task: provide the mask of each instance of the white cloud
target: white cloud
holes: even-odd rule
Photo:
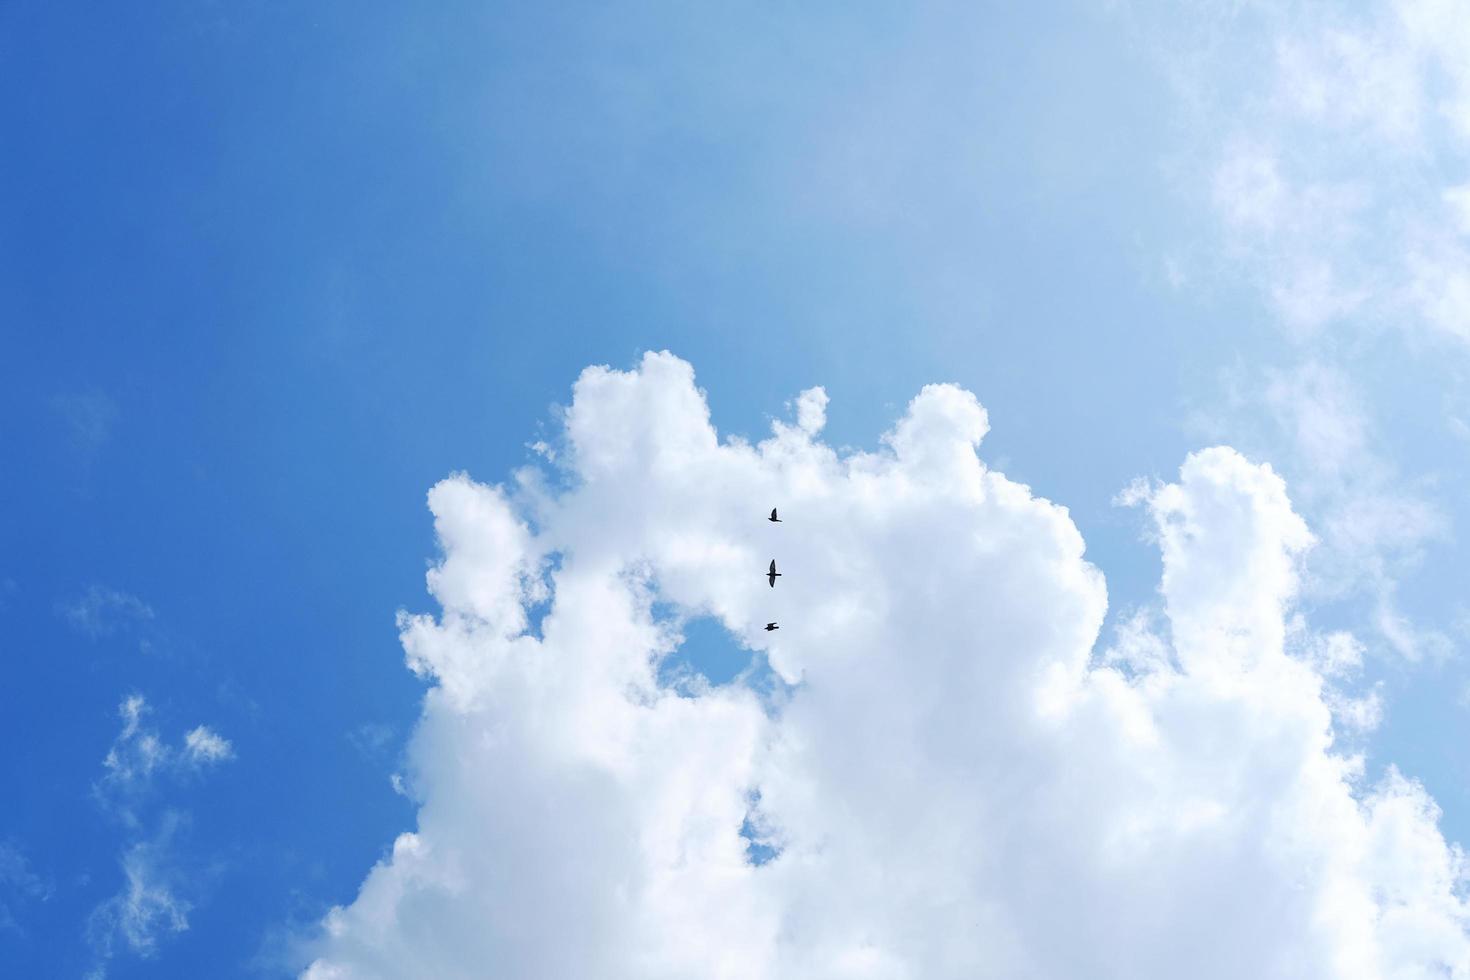
[[[17,915],[23,907],[37,901],[47,901],[53,893],[54,887],[50,880],[35,872],[25,854],[14,842],[0,839],[0,932],[21,930]]]
[[[171,766],[174,752],[159,736],[156,731],[143,727],[143,720],[149,709],[142,695],[133,694],[125,697],[119,706],[122,728],[103,760],[103,776],[93,785],[94,797],[130,825],[136,825],[135,805],[151,790],[154,773]]]
[[[1344,372],[1322,362],[1308,361],[1289,371],[1268,371],[1263,396],[1266,405],[1285,428],[1294,448],[1293,456],[1305,469],[1336,481],[1344,478],[1358,468],[1369,454],[1369,424],[1357,394]]]
[[[1265,395],[1247,403],[1220,437],[1237,445],[1273,415],[1295,431],[1259,446],[1264,456],[1280,463],[1323,543],[1309,572],[1307,590],[1315,597],[1339,599],[1366,593],[1374,610],[1370,628],[1384,644],[1412,660],[1442,654],[1451,647],[1443,632],[1408,621],[1395,598],[1417,568],[1426,543],[1446,537],[1447,521],[1420,481],[1399,476],[1392,464],[1409,446],[1456,432],[1458,405],[1415,419],[1414,439],[1372,434],[1373,408],[1357,395],[1350,378],[1374,378],[1379,399],[1406,400],[1382,378],[1422,371],[1422,387],[1463,365],[1470,340],[1470,207],[1463,163],[1470,144],[1470,10],[1462,0],[1396,0],[1359,7],[1308,2],[1204,2],[1183,24],[1163,8],[1140,19],[1179,95],[1181,136],[1169,165],[1184,200],[1203,209],[1219,230],[1217,272],[1254,287],[1290,345],[1297,366],[1248,384]],[[1435,461],[1436,468],[1454,468],[1459,457],[1452,446]]]
[[[93,585],[81,596],[60,604],[57,609],[71,627],[93,639],[111,635],[126,627],[154,619],[154,609],[137,597],[125,592],[98,585]]]
[[[233,749],[231,743],[214,732],[206,726],[200,725],[186,733],[182,757],[185,764],[198,767],[204,766],[227,760],[233,757]]]
[[[1470,237],[1470,184],[1464,184],[1447,188],[1442,195],[1456,228],[1462,236]]]
[[[95,798],[131,826],[137,823],[136,809],[151,793],[157,775],[184,776],[232,758],[234,753],[231,743],[206,726],[200,725],[185,734],[179,745],[171,745],[155,730],[144,723],[151,710],[141,695],[133,694],[124,698],[118,708],[123,727],[103,760],[103,775],[93,786]]]
[[[170,807],[154,812],[159,779],[190,780],[202,771],[235,757],[232,744],[207,726],[200,725],[186,732],[176,745],[171,744],[146,722],[152,710],[140,694],[125,696],[118,708],[123,726],[103,760],[103,774],[93,785],[93,795],[99,805],[127,828],[130,839],[118,859],[125,880],[119,891],[98,905],[88,919],[87,938],[96,959],[88,978],[105,978],[109,964],[120,948],[147,959],[156,954],[160,940],[186,930],[193,903],[181,894],[190,887],[191,877],[176,856],[176,839],[189,818],[187,812]]]
[[[118,415],[117,405],[105,392],[95,389],[84,391],[60,393],[51,398],[51,406],[65,424],[71,444],[86,458],[94,456],[109,439]]]
[[[975,397],[952,386],[926,386],[877,452],[841,456],[815,440],[816,425],[781,425],[760,445],[718,440],[687,363],[649,354],[635,372],[587,369],[567,413],[566,490],[555,494],[529,470],[509,490],[451,476],[428,496],[444,555],[428,578],[442,613],[400,620],[409,665],[434,681],[408,753],[419,822],[366,877],[355,902],[328,915],[308,978],[480,977],[489,963],[506,976],[635,978],[1308,977],[1470,976],[1463,857],[1437,831],[1438,810],[1420,787],[1393,770],[1376,784],[1337,745],[1338,728],[1371,723],[1373,711],[1335,708],[1321,670],[1347,671],[1360,656],[1351,639],[1323,637],[1306,656],[1293,600],[1310,535],[1276,474],[1223,447],[1190,455],[1175,484],[1137,484],[1128,496],[1149,509],[1163,556],[1163,621],[1134,617],[1111,650],[1094,657],[1106,589],[1066,511],[986,468],[974,452],[989,424]],[[657,665],[676,642],[654,599],[686,614],[711,614],[794,687],[766,702],[741,684],[675,692],[658,687]],[[740,829],[754,827],[777,856],[756,864]],[[774,526],[760,519],[772,504],[802,518]],[[759,574],[774,555],[785,573],[775,590]]]
[[[816,436],[826,425],[826,409],[829,399],[824,389],[820,387],[815,387],[802,392],[797,399],[797,411],[798,427],[809,436]]]
[[[1448,641],[1435,631],[1418,628],[1399,612],[1396,596],[1400,576],[1420,562],[1427,543],[1445,537],[1448,521],[1437,505],[1399,477],[1394,466],[1382,455],[1360,399],[1344,372],[1317,362],[1308,362],[1289,372],[1268,372],[1264,400],[1278,424],[1287,429],[1288,457],[1299,474],[1296,485],[1312,505],[1324,545],[1309,566],[1308,587],[1316,597],[1338,597],[1366,591],[1373,599],[1377,631],[1395,651],[1412,660],[1450,649]]]
[[[1190,32],[1170,30],[1159,47],[1208,149],[1202,175],[1230,246],[1295,338],[1315,340],[1320,329],[1356,318],[1357,331],[1386,323],[1462,344],[1470,341],[1470,284],[1463,158],[1470,145],[1470,18],[1461,0],[1398,0],[1357,9],[1311,3],[1230,4],[1221,29],[1191,43]]]
[[[1212,197],[1226,229],[1230,250],[1247,259],[1249,273],[1259,277],[1274,308],[1292,335],[1302,339],[1313,338],[1321,327],[1358,310],[1371,294],[1372,272],[1351,261],[1349,249],[1362,234],[1360,225],[1371,199],[1362,182],[1297,179],[1283,172],[1279,150],[1245,140],[1226,149],[1213,175]]]
[[[391,757],[395,741],[399,736],[393,726],[384,723],[369,722],[360,725],[348,732],[346,736],[350,744],[369,762],[381,762]]]
[[[166,817],[158,834],[150,840],[136,842],[125,850],[119,862],[124,876],[124,884],[117,893],[94,909],[88,919],[87,936],[98,958],[89,976],[100,978],[105,975],[107,962],[115,955],[119,942],[134,954],[148,959],[156,955],[160,939],[188,930],[191,903],[178,894],[177,872],[170,866],[169,845],[178,823],[178,816],[171,814]]]
[[[1229,434],[1283,461],[1298,503],[1312,516],[1319,542],[1306,563],[1303,590],[1314,600],[1330,602],[1365,599],[1366,614],[1361,624],[1391,649],[1410,660],[1442,655],[1453,648],[1442,632],[1417,626],[1399,611],[1398,583],[1418,568],[1429,546],[1446,539],[1450,520],[1430,494],[1431,481],[1405,479],[1386,453],[1390,447],[1371,421],[1358,387],[1344,368],[1313,358],[1286,370],[1266,369],[1260,381],[1235,378],[1230,407],[1212,417],[1202,415],[1195,426],[1214,440]]]
[[[1349,732],[1367,733],[1376,729],[1382,722],[1384,706],[1380,684],[1361,697],[1354,698],[1346,697],[1331,691],[1327,692],[1326,701],[1333,713],[1334,720]]]
[[[1320,632],[1309,631],[1302,616],[1296,616],[1288,626],[1288,631],[1294,640],[1293,653],[1307,661],[1317,673],[1326,678],[1338,678],[1356,673],[1362,667],[1364,647],[1351,633],[1344,631]]]

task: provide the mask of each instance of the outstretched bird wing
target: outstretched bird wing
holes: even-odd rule
[[[776,563],[773,558],[770,563],[769,570],[769,574],[776,574]]]
[[[770,520],[774,521],[778,520],[777,512],[777,508],[773,508],[770,515]]]

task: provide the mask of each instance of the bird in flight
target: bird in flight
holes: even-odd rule
[[[775,582],[775,578],[780,577],[782,574],[776,571],[776,562],[772,558],[767,575],[770,586],[774,588]]]
[[[768,519],[769,522],[773,522],[778,523],[782,522],[777,515],[777,508],[773,508]]]
[[[778,630],[780,628],[777,623],[773,622],[765,624],[764,630],[769,632],[770,631]]]

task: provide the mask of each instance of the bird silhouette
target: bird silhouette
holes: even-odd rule
[[[776,562],[772,558],[767,575],[770,586],[774,588],[775,582],[775,578],[780,577],[782,574],[776,571]]]
[[[782,522],[777,515],[777,508],[773,508],[769,517],[767,521],[778,523]]]
[[[765,631],[773,631],[779,629],[778,624],[774,622],[770,622],[764,627]]]

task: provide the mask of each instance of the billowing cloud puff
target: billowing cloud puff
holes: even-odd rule
[[[1353,639],[1306,634],[1291,609],[1298,556],[1313,540],[1274,472],[1222,447],[1190,455],[1176,483],[1132,490],[1154,520],[1163,558],[1161,627],[1134,620],[1110,649],[1097,649],[1106,589],[1066,511],[988,469],[976,454],[989,420],[974,396],[951,385],[926,386],[876,452],[841,455],[819,442],[826,396],[815,389],[798,399],[798,420],[757,445],[717,437],[689,365],[668,354],[648,354],[632,373],[590,367],[576,384],[556,481],[527,470],[507,489],[452,476],[429,493],[444,556],[428,577],[442,614],[401,619],[409,665],[433,681],[409,755],[419,823],[366,878],[354,902],[329,914],[306,977],[771,978],[1348,978],[1470,976],[1461,854],[1439,835],[1435,803],[1396,770],[1369,782],[1360,761],[1334,744],[1334,698],[1323,664],[1350,670]],[[710,615],[780,681],[668,685],[658,668],[678,647],[682,621]],[[784,573],[773,590],[760,574],[773,556]],[[785,523],[761,520],[777,504]]]

